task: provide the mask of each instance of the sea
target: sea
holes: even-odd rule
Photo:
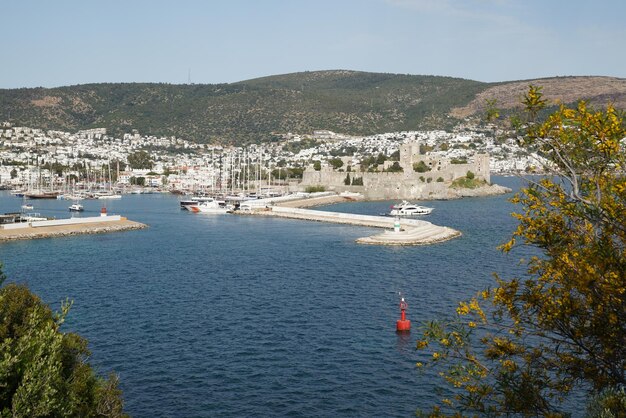
[[[180,210],[178,197],[167,194],[126,195],[119,201],[86,200],[84,216],[97,216],[104,202],[108,212],[150,225],[144,230],[0,243],[0,260],[10,281],[26,284],[56,311],[67,298],[74,303],[63,329],[87,337],[91,353],[90,362],[101,375],[118,374],[127,412],[133,417],[321,417],[412,417],[418,408],[427,409],[439,398],[438,390],[446,386],[438,376],[418,371],[416,362],[425,360],[414,347],[423,323],[452,316],[459,301],[471,298],[476,292],[494,285],[494,272],[505,278],[522,277],[526,269],[518,261],[529,254],[525,248],[505,255],[496,247],[509,239],[516,226],[510,195],[418,203],[435,208],[424,220],[461,231],[462,237],[434,245],[402,247],[373,246],[356,244],[355,239],[381,232],[373,228],[251,216],[196,214]],[[341,203],[317,209],[375,215],[389,211],[392,201]],[[35,212],[59,218],[70,217],[68,200],[33,200]],[[412,321],[411,334],[396,334],[400,294],[408,301],[407,317]],[[0,192],[0,213],[19,211],[23,200]],[[492,182],[518,190],[523,181],[515,177],[492,177]]]

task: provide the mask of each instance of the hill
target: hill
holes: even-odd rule
[[[266,77],[227,84],[197,85],[179,85],[148,83],[109,83],[80,85],[54,88],[0,89],[0,121],[12,121],[15,125],[71,131],[103,126],[115,135],[137,129],[140,133],[161,136],[175,136],[203,143],[241,144],[271,139],[274,133],[296,132],[306,133],[316,129],[326,129],[349,134],[369,134],[393,131],[449,127],[458,122],[457,118],[480,115],[486,97],[496,97],[500,107],[514,108],[529,83],[544,85],[544,93],[550,98],[561,97],[566,102],[574,102],[580,97],[604,104],[610,100],[623,107],[626,102],[626,80],[603,77],[584,77],[558,78],[493,84],[448,77],[371,73],[339,70],[296,73]]]

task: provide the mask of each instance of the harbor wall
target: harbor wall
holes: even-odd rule
[[[52,220],[28,222],[24,222],[11,224],[2,225],[0,229],[10,230],[34,227],[32,228],[41,227],[75,225],[93,223],[110,222],[123,220],[120,215],[112,215],[110,216],[87,217],[83,218],[75,218]]]

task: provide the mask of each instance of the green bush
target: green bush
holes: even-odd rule
[[[396,161],[385,171],[390,172],[403,172],[403,168],[398,164],[400,163]]]
[[[315,171],[320,171],[321,169],[321,162],[318,160],[317,160],[313,162],[313,166]]]
[[[451,164],[467,164],[467,159],[465,158],[454,158],[450,160]]]
[[[444,182],[444,179],[442,177],[438,177],[436,181],[439,182]]]
[[[346,178],[344,180],[344,185],[348,185],[348,187],[351,183],[350,175],[349,172],[346,176]]]
[[[475,178],[475,174],[471,171],[467,171],[466,176],[466,178],[471,180]]]
[[[420,176],[419,178],[421,182],[425,182],[425,180],[424,176]]]
[[[320,185],[315,185],[317,186],[307,186],[305,190],[308,193],[323,192],[326,190],[324,186]]]
[[[56,314],[25,286],[11,283],[0,289],[0,344],[2,348],[2,366],[0,370],[0,417],[33,417],[37,416],[56,417],[94,417],[99,416],[124,417],[122,393],[118,386],[118,378],[113,374],[106,379],[97,375],[88,362],[89,354],[86,340],[77,334],[61,332],[60,328],[69,312],[71,303],[63,302],[61,312]],[[0,284],[5,277],[0,270]]]
[[[430,171],[430,167],[423,162],[425,161],[419,161],[418,163],[414,163],[413,166],[413,170],[416,172],[422,173]]]

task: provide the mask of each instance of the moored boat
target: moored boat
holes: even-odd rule
[[[412,216],[425,215],[430,214],[433,210],[433,208],[418,205],[411,203],[407,201],[402,201],[401,203],[392,206],[389,215],[392,216]]]
[[[84,209],[83,205],[78,203],[75,203],[69,206],[69,211],[74,212],[80,212],[84,211]]]

